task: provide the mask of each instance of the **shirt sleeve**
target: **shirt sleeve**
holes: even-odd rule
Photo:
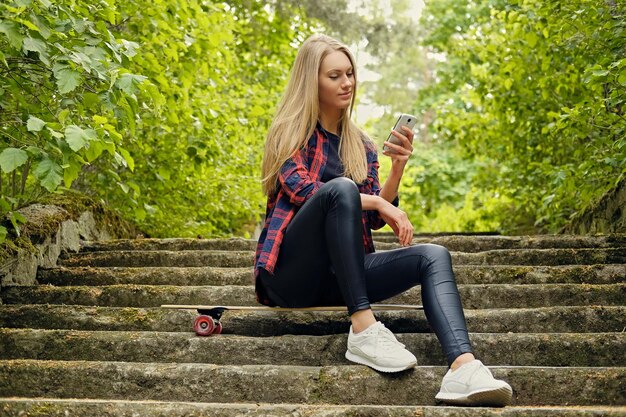
[[[366,180],[360,188],[360,192],[366,194],[380,196],[381,189],[378,174],[379,165],[377,157],[377,152],[374,144],[366,142],[365,146],[366,150],[368,166],[368,175]],[[365,212],[371,229],[376,230],[381,228],[386,224],[379,214],[378,210],[367,210]],[[399,199],[398,196],[390,203],[397,207],[399,203]]]
[[[311,197],[317,192],[323,183],[313,179],[308,163],[307,154],[307,149],[305,148],[295,152],[293,156],[284,163],[280,170],[278,178],[281,187],[291,203],[297,206],[301,206]]]

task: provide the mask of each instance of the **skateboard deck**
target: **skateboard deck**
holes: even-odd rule
[[[260,306],[233,306],[211,305],[161,305],[161,308],[172,309],[197,310],[198,315],[194,321],[193,328],[195,332],[198,336],[207,336],[221,334],[223,327],[220,321],[222,315],[226,310],[246,311],[285,312],[346,312],[348,307],[342,306],[322,306],[298,308],[293,308]],[[423,310],[423,306],[417,305],[387,304],[371,304],[372,310],[379,311]]]

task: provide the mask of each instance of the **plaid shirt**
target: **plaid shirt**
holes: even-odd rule
[[[294,153],[293,157],[286,161],[280,170],[278,178],[279,184],[278,191],[272,195],[268,197],[265,224],[258,241],[255,259],[255,277],[258,277],[260,267],[266,269],[270,274],[274,273],[283,236],[288,225],[301,206],[318,191],[323,184],[320,180],[325,169],[329,147],[329,138],[319,123],[313,134],[303,149]],[[360,194],[379,195],[381,190],[378,175],[379,164],[375,145],[371,142],[364,142],[368,166],[368,175],[366,180],[358,186]],[[383,227],[385,223],[376,210],[366,210],[362,215],[364,248],[366,253],[371,253],[375,251],[371,231]],[[392,204],[397,206],[398,201],[397,197]]]

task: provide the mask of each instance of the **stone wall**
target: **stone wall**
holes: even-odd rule
[[[50,268],[55,266],[60,255],[64,251],[70,251],[77,252],[81,247],[80,241],[97,241],[128,237],[134,232],[134,228],[126,224],[122,227],[109,221],[104,221],[102,216],[94,215],[93,211],[89,210],[73,214],[61,207],[54,205],[34,204],[17,211],[26,218],[26,223],[21,226],[21,234],[22,244],[13,248],[11,255],[0,264],[0,287],[16,285],[37,285],[36,275],[39,267]],[[113,216],[116,221],[123,221]]]
[[[573,219],[567,226],[563,228],[562,233],[575,234],[591,234],[622,233],[626,232],[626,177],[619,182],[615,188],[607,193],[596,203],[591,206]]]

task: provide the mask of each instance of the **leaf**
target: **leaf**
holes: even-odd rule
[[[96,110],[98,105],[100,104],[100,99],[98,95],[94,93],[88,92],[83,95],[83,103],[85,107],[91,110]]]
[[[62,172],[62,168],[54,161],[48,158],[45,158],[38,164],[34,171],[34,174],[40,182],[40,184],[50,192],[52,192],[60,185],[63,180]]]
[[[539,38],[535,32],[530,32],[526,34],[526,39],[530,47],[533,48],[535,47],[539,39]]]
[[[126,73],[121,75],[119,79],[114,84],[120,89],[126,93],[130,95],[134,94],[137,90],[137,86],[147,79],[146,76],[131,74]]]
[[[77,152],[81,149],[87,145],[89,138],[87,132],[78,126],[74,125],[69,125],[65,130],[65,138],[68,144],[73,151]]]
[[[11,223],[18,237],[20,236],[20,232],[19,223],[23,223],[22,224],[26,223],[26,220],[24,216],[18,212],[14,211],[11,211],[7,216]]]
[[[128,168],[132,171],[134,171],[134,160],[126,149],[120,148],[118,148],[119,152],[127,163],[128,164]]]
[[[38,52],[40,54],[44,54],[47,50],[47,46],[45,42],[39,39],[28,37],[23,41],[23,49],[25,52],[30,51]]]
[[[55,77],[57,80],[57,85],[61,93],[64,94],[68,93],[74,90],[81,83],[82,79],[81,75],[76,71],[72,70],[69,66],[65,65],[61,65],[57,63],[53,66],[53,70]]]
[[[92,118],[95,123],[98,124],[104,124],[108,122],[108,119],[105,117],[100,116],[98,115],[94,115]]]
[[[15,148],[5,148],[0,154],[0,167],[4,173],[9,173],[25,163],[28,159],[28,154],[23,150]]]
[[[70,188],[74,180],[78,178],[82,168],[82,164],[75,161],[71,161],[68,167],[64,168],[63,172],[63,176],[64,184],[66,188]]]
[[[4,226],[0,226],[0,244],[5,242],[7,234],[7,230]]]
[[[47,26],[44,19],[37,15],[33,13],[31,13],[30,17],[32,22],[37,26],[38,30],[44,39],[49,39],[52,33],[51,29]]]
[[[86,150],[85,156],[86,156],[88,162],[91,162],[98,158],[102,153],[105,149],[105,144],[101,141],[94,141]]]
[[[29,116],[29,118],[27,122],[27,130],[33,132],[37,132],[41,131],[46,124],[46,122],[38,118],[33,116]]]
[[[11,46],[17,50],[21,50],[24,37],[20,33],[19,28],[14,22],[0,21],[0,32],[5,34],[7,37]]]

